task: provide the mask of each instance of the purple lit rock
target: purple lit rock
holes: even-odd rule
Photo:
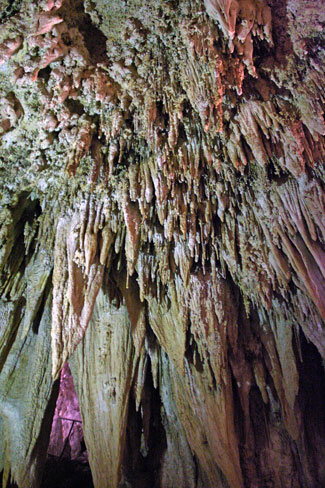
[[[53,421],[48,452],[50,455],[58,457],[68,457],[73,460],[87,461],[87,452],[85,448],[81,418],[78,401],[74,386],[73,380],[68,363],[65,363],[60,379],[60,388]]]

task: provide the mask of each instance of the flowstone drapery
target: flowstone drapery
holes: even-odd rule
[[[325,9],[322,0],[185,0],[181,1],[141,0],[4,0],[0,7],[0,394],[0,466],[4,488],[10,479],[21,488],[40,487],[61,369],[69,362],[79,400],[84,435],[95,487],[220,488],[315,488],[325,485],[325,371],[324,159],[325,151],[324,96],[324,39]]]

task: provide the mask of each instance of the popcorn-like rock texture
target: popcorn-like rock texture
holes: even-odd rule
[[[80,406],[84,437],[95,488],[319,488],[325,485],[325,280],[324,160],[325,152],[324,91],[325,59],[324,42],[325,8],[322,0],[128,0],[2,0],[0,8],[0,467],[3,488],[10,482],[21,488],[40,487],[62,370],[68,359]],[[57,453],[68,434],[62,429],[58,440],[53,433],[49,452]],[[64,410],[64,402],[60,400],[56,409]]]

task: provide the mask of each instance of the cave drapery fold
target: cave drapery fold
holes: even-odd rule
[[[3,488],[15,483],[18,488],[41,488],[61,371],[68,360],[78,399],[94,488],[321,488],[325,483],[325,277],[324,162],[325,150],[324,91],[325,57],[324,45],[325,8],[321,0],[44,0],[3,0],[0,6],[0,474]]]

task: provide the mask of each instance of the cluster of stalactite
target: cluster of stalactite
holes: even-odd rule
[[[4,488],[10,478],[21,488],[39,487],[46,455],[61,370],[68,359],[79,398],[85,439],[95,487],[230,488],[254,487],[315,488],[325,483],[324,460],[325,436],[325,379],[322,361],[325,357],[324,170],[325,142],[322,33],[325,15],[321,0],[235,0],[133,1],[51,0],[36,2],[24,0],[0,6],[0,138],[1,205],[0,210],[0,461]]]

